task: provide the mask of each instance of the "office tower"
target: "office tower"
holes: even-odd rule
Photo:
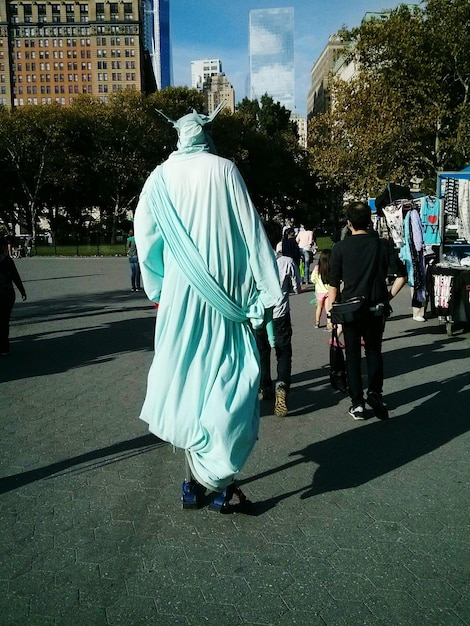
[[[200,60],[191,61],[191,87],[200,90],[198,91],[203,91],[203,85],[206,81],[208,77],[218,76],[218,75],[222,74],[222,62],[218,59],[204,59]]]
[[[346,48],[346,44],[342,38],[337,35],[331,35],[325,47],[317,60],[314,64],[311,70],[311,85],[307,97],[307,118],[309,121],[312,117],[329,109],[330,101],[329,84],[335,65],[342,56]]]
[[[172,85],[172,71],[170,37],[170,0],[142,0],[143,10],[143,40],[145,53],[149,55],[153,76],[155,80],[155,87],[160,90]]]
[[[68,106],[74,97],[83,93],[98,96],[105,102],[110,94],[129,89],[150,92],[157,82],[145,68],[145,50],[142,0],[131,0],[127,2],[98,2],[87,0],[64,1],[54,0],[0,0],[0,103],[8,107],[56,102]],[[165,82],[170,73],[169,36],[169,21],[164,17],[169,14],[168,0],[161,0],[158,13],[162,20],[160,40],[167,43],[161,44],[158,52],[161,66],[161,85],[166,86]]]
[[[249,16],[249,85],[248,98],[258,100],[266,93],[291,111],[295,109],[294,36],[294,8],[274,8],[270,9],[251,10]]]
[[[235,93],[233,87],[224,74],[219,74],[219,75],[207,77],[203,86],[203,90],[206,112],[210,115],[217,107],[222,102],[224,102],[224,109],[228,109],[232,114],[235,110]]]

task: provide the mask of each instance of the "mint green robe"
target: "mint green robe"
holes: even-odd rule
[[[209,489],[220,491],[227,486],[244,465],[256,441],[259,421],[258,385],[259,381],[259,358],[251,326],[257,327],[262,323],[265,309],[275,306],[282,298],[274,254],[238,170],[232,162],[193,146],[187,150],[180,148],[150,175],[143,189],[135,215],[134,228],[144,288],[149,299],[159,303],[155,333],[155,354],[148,376],[147,391],[140,418],[149,424],[149,430],[160,438],[186,450],[195,479]],[[165,189],[184,227],[216,282],[244,313],[244,319],[236,321],[225,316],[211,304],[210,291],[203,298],[191,284],[184,269],[191,260],[190,250],[181,249],[178,262],[164,242],[160,226],[161,200],[155,189],[160,173],[163,177]]]

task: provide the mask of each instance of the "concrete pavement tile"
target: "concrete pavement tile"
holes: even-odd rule
[[[448,579],[457,573],[455,568],[441,557],[436,557],[424,554],[417,555],[412,555],[409,557],[402,560],[403,566],[410,570],[417,579],[437,579],[444,578]]]
[[[205,602],[212,604],[219,603],[223,605],[232,605],[236,602],[245,594],[249,591],[250,587],[247,580],[244,576],[238,576],[229,574],[217,574],[215,580],[211,580],[209,585],[203,578],[200,582],[202,592]],[[247,576],[252,577],[248,571]]]
[[[370,579],[363,574],[359,574],[351,572],[346,573],[342,572],[337,572],[326,582],[321,583],[328,589],[328,591],[336,601],[340,601],[346,604],[352,601],[362,601],[365,596],[375,591],[376,587]]]
[[[428,607],[432,606],[438,609],[453,609],[458,602],[462,600],[462,596],[448,584],[443,576],[442,579],[420,579],[415,581],[408,589],[408,593],[423,607]]]
[[[263,624],[270,625],[274,623],[287,612],[287,607],[284,601],[280,598],[268,592],[263,592],[259,590],[248,591],[238,598],[236,607],[243,621],[249,624]]]
[[[231,575],[242,576],[261,575],[262,568],[254,554],[233,552],[226,552],[225,554],[225,560],[213,563],[219,577],[220,576],[229,576]]]
[[[185,615],[176,615],[169,613],[170,614],[159,612],[158,615],[158,622],[159,626],[186,626],[190,625],[189,617]]]
[[[43,593],[39,595],[35,595],[30,598],[30,610],[33,615],[43,615],[53,617],[58,617],[68,611],[78,607],[79,599],[78,590],[59,587],[50,587]]]
[[[78,606],[60,616],[60,626],[80,626],[103,625],[107,624],[107,619],[106,612],[102,607],[84,606]]]
[[[126,586],[123,580],[105,579],[101,578],[98,580],[85,580],[81,581],[79,591],[79,597],[80,605],[87,606],[93,606],[105,608],[113,604],[121,598],[127,596]]]
[[[294,615],[298,612],[301,614],[307,612],[313,615],[319,615],[322,609],[331,604],[332,598],[328,591],[327,585],[325,585],[325,578],[320,582],[313,577],[307,583],[305,578],[296,582],[280,592],[280,596],[287,606],[290,612]]]
[[[200,626],[204,624],[210,625],[215,623],[219,626],[236,626],[240,624],[246,624],[246,621],[242,620],[235,605],[229,605],[221,604],[216,602],[212,603],[208,603],[204,602],[198,610],[197,614],[187,615],[186,617],[191,626]],[[166,624],[168,622],[162,622],[162,624]],[[159,615],[159,619],[161,619],[161,615]]]
[[[270,592],[277,594],[295,582],[295,575],[298,571],[297,569],[292,570],[292,567],[287,564],[283,567],[276,565],[263,564],[262,577],[251,576],[248,581],[250,588],[254,591]],[[289,573],[293,571],[293,574]]]
[[[375,563],[370,553],[365,550],[360,550],[340,548],[333,554],[327,557],[327,564],[339,572],[361,574],[367,575],[369,567]]]
[[[29,554],[28,555],[16,554],[15,553],[14,558],[11,554],[9,558],[2,558],[0,561],[0,580],[7,581],[15,578],[31,570],[33,562],[33,556]]]
[[[162,569],[162,567],[167,568],[171,568],[176,563],[187,563],[187,559],[184,547],[181,545],[174,545],[168,542],[166,544],[156,545],[152,555],[143,559],[143,567],[145,571],[157,571]]]
[[[339,548],[337,544],[331,536],[317,531],[315,532],[315,528],[313,527],[305,539],[297,543],[297,551],[299,554],[301,559],[318,559],[327,557],[335,553]],[[305,532],[305,529],[300,529],[304,532]]]
[[[350,600],[346,603],[332,604],[319,612],[326,625],[343,626],[351,626],[351,624],[361,624],[361,626],[378,626],[378,620],[366,606],[362,602]]]
[[[45,589],[55,586],[56,572],[38,572],[28,571],[10,580],[5,587],[9,595],[13,595],[28,598],[39,596],[43,593]]]
[[[414,619],[409,619],[411,626],[419,626],[424,623],[428,626],[466,626],[470,623],[468,610],[466,612],[463,616],[459,616],[458,610],[436,609],[431,609],[423,608],[420,612]]]
[[[373,584],[378,589],[382,589],[400,592],[406,592],[411,584],[415,583],[416,577],[400,563],[394,563],[390,562],[386,564],[378,564],[374,562],[368,564],[367,569],[362,572]]]
[[[45,551],[34,557],[32,568],[33,571],[40,571],[55,572],[75,563],[76,561],[76,550],[73,548],[65,548],[61,546],[57,547],[54,546],[53,548]]]
[[[379,592],[368,595],[365,599],[365,604],[377,619],[385,623],[394,624],[408,624],[409,620],[420,614],[422,610],[421,606],[414,601],[412,597],[402,590],[401,591],[390,589],[383,589]]]
[[[94,539],[91,541],[78,545],[76,549],[76,559],[77,563],[100,563],[113,555],[117,556],[119,552],[118,546],[114,540],[102,540],[98,542]]]
[[[0,596],[0,613],[3,624],[13,624],[18,625],[27,623],[29,612],[29,599],[16,596],[6,593],[2,593]]]
[[[289,611],[273,622],[273,626],[296,626],[294,625],[303,626],[325,626],[325,621],[319,615],[306,611]]]
[[[142,624],[146,623],[153,624],[158,624],[158,612],[155,602],[151,598],[137,597],[130,597],[124,596],[111,606],[106,608],[106,614],[108,622],[114,626],[128,626],[131,624]]]
[[[468,585],[467,587],[466,594],[455,604],[451,612],[457,615],[463,623],[467,625],[470,624],[470,595],[468,591]]]
[[[118,556],[110,557],[98,564],[101,576],[106,579],[112,579],[119,580],[142,570],[143,565],[141,557],[131,557],[127,555],[116,555]]]

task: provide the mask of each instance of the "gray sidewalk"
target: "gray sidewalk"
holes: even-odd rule
[[[328,380],[328,333],[313,328],[314,312],[309,291],[292,298],[294,337],[293,383],[287,418],[273,418],[271,406],[263,405],[259,441],[239,480],[254,504],[253,515],[217,515],[206,508],[183,512],[180,501],[183,454],[152,436],[138,419],[152,353],[155,310],[142,293],[131,293],[127,259],[30,259],[16,261],[29,297],[15,304],[11,327],[12,353],[0,359],[0,412],[1,436],[0,517],[2,536],[0,623],[24,625],[218,625],[256,624],[271,625],[469,625],[470,533],[469,511],[470,333],[459,330],[450,338],[436,318],[422,325],[411,320],[409,291],[403,291],[394,302],[394,314],[387,326],[384,345],[386,378],[385,391],[392,419],[355,422],[347,415],[349,399],[331,389]]]

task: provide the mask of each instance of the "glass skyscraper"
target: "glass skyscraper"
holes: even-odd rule
[[[295,106],[294,35],[294,7],[252,10],[249,15],[249,56],[248,99],[259,99],[266,93],[293,112]]]
[[[170,40],[170,0],[143,0],[144,30],[144,49],[149,55],[157,89],[163,89],[171,85],[172,79],[171,47]]]

